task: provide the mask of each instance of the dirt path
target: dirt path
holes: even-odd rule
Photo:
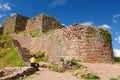
[[[97,74],[101,79],[102,80],[110,80],[110,78],[116,78],[119,74],[120,76],[120,64],[110,64],[96,63],[92,64],[94,63],[81,63],[82,65],[87,66],[87,67],[89,71],[89,72],[93,72]],[[81,80],[77,78],[76,77],[71,75],[72,74],[66,73],[60,73],[48,70],[47,68],[40,68],[40,71],[37,72],[40,73],[36,76],[30,79],[26,79],[29,80]]]
[[[44,68],[40,68],[42,69],[38,72],[39,75],[30,79],[26,79],[29,80],[81,80],[77,78],[76,77],[71,75],[68,73],[62,73],[54,72]]]
[[[119,74],[120,76],[120,64],[109,64],[97,63],[91,64],[93,63],[80,63],[83,65],[87,66],[87,67],[90,71],[95,73],[100,76],[101,80],[110,80],[110,78],[116,78]]]

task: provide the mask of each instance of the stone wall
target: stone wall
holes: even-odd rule
[[[45,15],[46,14],[41,14],[39,15],[34,18],[29,19],[27,22],[26,31],[29,32],[39,33],[46,32],[49,30],[53,29],[60,28],[60,25],[58,20],[53,17]]]
[[[4,33],[3,32],[3,27],[0,27],[0,34]]]
[[[19,15],[15,15],[13,16],[12,16],[4,20],[2,24],[2,27],[4,27],[4,29],[3,33],[10,33],[22,31],[25,31],[26,24],[28,19],[30,18]]]
[[[74,25],[74,26],[62,28],[63,29],[57,29],[43,34],[39,37],[34,37],[36,38],[29,37],[29,47],[28,45],[27,47],[28,43],[25,43],[27,39],[20,39],[14,37],[16,36],[13,36],[11,37],[19,41],[21,45],[23,45],[30,50],[31,53],[35,53],[39,51],[45,51],[46,54],[49,55],[50,58],[56,60],[54,61],[59,61],[60,57],[71,58],[73,57],[83,62],[103,62],[107,63],[108,62],[112,62],[113,60],[113,53],[111,41],[111,36],[109,32],[108,31],[101,28],[96,27],[84,26],[78,25]],[[18,35],[20,35],[19,33]],[[16,37],[18,37],[17,35]]]

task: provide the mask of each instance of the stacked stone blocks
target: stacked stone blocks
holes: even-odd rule
[[[89,26],[79,25],[72,25],[69,27],[64,27],[62,28],[58,20],[53,17],[48,16],[44,14],[42,14],[34,18],[28,19],[26,24],[27,24],[25,28],[27,28],[24,30],[28,33],[22,34],[11,34],[11,36],[14,40],[18,40],[19,44],[20,42],[21,47],[25,47],[25,48],[29,49],[31,54],[34,54],[39,51],[44,51],[49,57],[55,61],[59,61],[61,56],[62,57],[69,59],[74,58],[80,61],[85,62],[102,62],[104,63],[113,62],[113,53],[111,41],[111,35],[108,30],[103,29],[101,28]],[[9,24],[14,28],[15,24],[13,20],[15,20],[13,15],[13,18],[9,18],[11,19],[7,21],[7,19],[3,22],[7,23],[12,21],[13,21],[13,24]],[[33,38],[29,33],[34,33],[34,32],[42,35],[41,36]],[[3,25],[4,29],[4,33],[7,33],[7,24]],[[13,32],[15,31],[13,28]],[[22,21],[21,25],[23,23]],[[18,25],[17,23],[16,25]],[[46,33],[48,34],[45,34]]]

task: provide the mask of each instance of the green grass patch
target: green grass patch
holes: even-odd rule
[[[11,38],[6,34],[2,34],[4,35],[0,35],[0,69],[1,69],[5,67],[19,66],[24,66],[24,60],[23,62],[21,55],[17,52],[19,51],[14,50],[13,42]]]
[[[36,58],[37,56],[36,60],[37,62],[44,61],[48,61],[49,57],[47,56],[45,56],[45,52],[43,51],[38,51],[36,54]]]
[[[65,72],[65,70],[60,68],[59,68],[57,64],[52,64],[48,66],[48,69],[56,72],[61,72],[59,73]]]
[[[2,35],[0,35],[0,47],[3,48],[13,48],[13,45],[12,40],[8,35],[4,34]]]
[[[18,66],[20,67],[24,66],[24,62],[21,56],[19,55],[21,54],[17,54],[19,53],[15,50],[11,48],[7,49],[8,50],[4,49],[6,52],[6,54],[4,56],[0,57],[0,69],[6,67],[11,67],[16,66],[14,67]]]
[[[88,80],[100,80],[100,77],[93,73],[87,73],[89,74],[85,74],[81,76],[83,79]]]
[[[114,59],[115,63],[119,63],[120,65],[120,57],[114,57]]]

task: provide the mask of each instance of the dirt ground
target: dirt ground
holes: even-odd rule
[[[109,80],[109,79],[114,77],[114,78],[118,76],[119,74],[120,76],[120,64],[110,64],[96,63],[81,63],[82,65],[87,66],[88,70],[91,72],[93,72],[97,74],[101,79],[102,80]],[[78,79],[77,77],[70,75],[72,74],[66,73],[60,73],[51,71],[46,68],[40,68],[40,71],[36,72],[38,73],[37,76],[35,76],[31,78],[27,79],[28,80],[81,80],[83,79]]]

